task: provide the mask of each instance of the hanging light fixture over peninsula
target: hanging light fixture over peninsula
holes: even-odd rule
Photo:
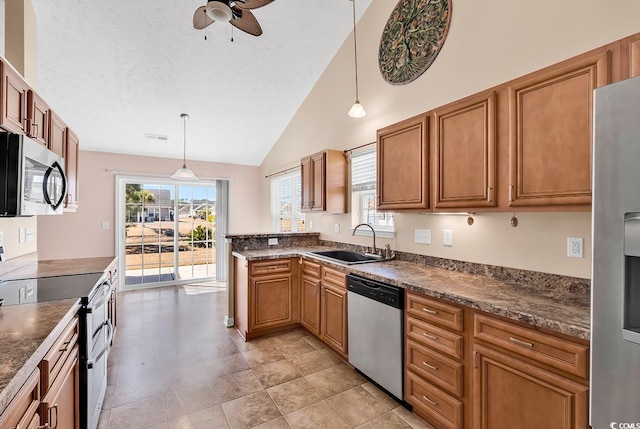
[[[365,116],[366,112],[361,104],[360,105],[358,90],[358,74],[357,51],[356,24],[355,0],[349,0],[352,1],[353,19],[354,52],[355,74],[355,102],[347,114],[351,117],[357,118],[361,118]]]
[[[184,127],[184,133],[183,156],[183,166],[176,171],[170,178],[177,180],[188,181],[196,181],[200,179],[194,174],[194,172],[186,167],[186,125],[189,114],[183,113],[179,116],[183,119]]]

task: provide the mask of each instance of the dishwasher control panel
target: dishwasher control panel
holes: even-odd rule
[[[347,285],[348,291],[364,296],[395,308],[402,309],[404,306],[404,296],[402,288],[390,285],[374,280],[369,279],[351,274],[347,275]]]

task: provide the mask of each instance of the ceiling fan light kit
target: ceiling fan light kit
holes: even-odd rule
[[[189,114],[183,113],[179,116],[183,119],[184,129],[183,157],[183,166],[170,176],[171,179],[185,181],[196,181],[200,179],[194,174],[194,172],[186,167],[186,124]]]
[[[233,17],[231,9],[228,5],[222,2],[216,1],[209,1],[205,7],[205,11],[208,17],[209,17],[215,21],[229,22]]]

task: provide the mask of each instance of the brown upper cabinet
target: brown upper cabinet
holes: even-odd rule
[[[336,150],[326,150],[301,159],[302,191],[302,211],[314,211],[332,213],[346,213],[347,205],[347,162],[343,152]]]
[[[27,119],[25,131],[27,135],[47,148],[49,147],[49,124],[50,108],[38,94],[32,90],[30,88],[27,93]]]
[[[381,210],[423,209],[429,208],[428,190],[429,186],[428,149],[428,128],[430,116],[424,114],[378,130],[377,135],[377,208]]]
[[[49,136],[49,149],[61,157],[65,157],[65,153],[67,134],[66,132],[67,126],[54,111],[50,111]]]
[[[602,49],[530,75],[508,86],[509,102],[509,162],[510,168],[509,207],[528,206],[587,205],[591,203],[591,188],[593,89],[610,83],[610,53],[608,49]]]
[[[67,179],[67,198],[66,196],[64,211],[76,211],[78,204],[78,182],[79,139],[76,134],[70,129],[66,128],[65,148],[64,153],[65,167],[65,171]]]
[[[435,110],[435,136],[434,209],[466,208],[471,207],[492,207],[496,205],[496,168],[495,93],[493,91],[464,99]]]
[[[640,34],[636,34],[621,40],[621,78],[624,79],[632,77],[640,76]]]
[[[15,133],[21,134],[25,134],[27,108],[26,110],[27,100],[27,93],[29,87],[22,77],[8,64],[1,62],[2,75],[1,102],[2,102],[0,118],[0,125],[4,130]]]

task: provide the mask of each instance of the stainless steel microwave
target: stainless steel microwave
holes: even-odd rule
[[[24,216],[62,214],[67,190],[67,182],[64,169],[64,159],[37,142],[19,134],[1,133],[0,138],[0,216]]]

